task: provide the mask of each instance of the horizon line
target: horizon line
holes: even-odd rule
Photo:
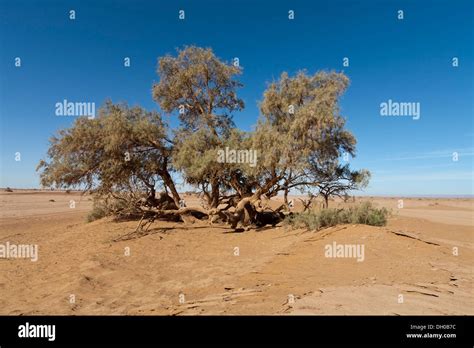
[[[401,195],[393,194],[382,194],[378,193],[374,194],[365,194],[364,193],[357,195],[351,195],[349,196],[362,197],[368,197],[397,198],[401,198],[405,197],[412,198],[474,198],[474,194],[469,193],[467,194],[399,194]],[[83,190],[75,189],[59,189],[37,188],[25,188],[5,187],[0,187],[0,190],[4,191],[8,188],[12,190],[18,190],[25,191],[30,190],[52,192],[65,192],[68,190],[72,192],[84,192]],[[188,192],[192,192],[192,189],[187,191],[183,191],[177,192],[180,194],[184,194]],[[301,194],[290,194],[290,196],[301,196],[303,197],[307,195]]]

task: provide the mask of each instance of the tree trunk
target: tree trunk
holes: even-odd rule
[[[240,200],[236,206],[234,214],[233,214],[230,222],[232,229],[236,227],[239,221],[246,223],[246,212],[250,214],[247,215],[254,215],[250,212],[255,209],[255,203],[260,199],[261,195],[267,193],[280,179],[281,181],[281,176],[278,176],[267,182],[264,186],[258,189],[252,196],[246,197]],[[247,206],[250,205],[250,207]],[[254,218],[254,216],[251,217]]]
[[[207,210],[197,207],[183,207],[185,208],[180,208],[176,210],[171,209],[144,208],[141,210],[156,213],[158,218],[166,218],[177,217],[182,218],[182,216],[187,215],[193,216],[196,218],[201,219],[208,218],[209,214]]]
[[[179,207],[180,197],[178,192],[177,191],[171,176],[168,171],[169,170],[165,170],[160,173],[161,178],[162,178],[165,185],[166,186],[170,189],[173,199],[176,205]]]
[[[217,207],[219,204],[219,184],[218,180],[214,179],[213,179],[211,183],[211,200],[210,205],[211,209],[213,208],[217,208]]]
[[[324,208],[326,209],[328,208],[329,200],[329,195],[325,195],[323,196],[324,198]]]

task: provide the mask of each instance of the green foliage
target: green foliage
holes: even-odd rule
[[[130,108],[125,104],[112,104],[109,100],[99,111],[99,115],[96,119],[78,118],[71,128],[59,131],[59,135],[51,138],[48,153],[49,160],[40,162],[37,169],[41,171],[41,182],[42,186],[71,187],[83,187],[101,194],[124,190],[131,191],[153,187],[160,173],[166,170],[170,150],[167,146],[166,133],[166,127],[162,121],[160,115],[155,112],[148,112],[139,107]]]
[[[375,226],[382,226],[386,225],[389,212],[386,208],[376,208],[369,202],[364,202],[359,205],[345,209],[324,209],[319,212],[306,212],[293,214],[289,218],[285,220],[286,224],[295,228],[306,228],[310,230],[320,230],[320,229],[341,224],[363,224]]]
[[[290,226],[294,228],[306,228],[310,230],[317,230],[321,229],[321,225],[320,216],[317,214],[308,211],[301,213],[295,213],[291,215],[284,220],[284,224]]]
[[[310,166],[308,170],[309,175],[315,183],[319,190],[319,194],[324,198],[325,207],[328,208],[328,203],[329,197],[334,196],[343,197],[346,202],[348,195],[347,192],[353,190],[360,190],[364,188],[368,185],[371,175],[369,171],[365,169],[359,170],[351,170],[348,164],[344,165],[339,164],[337,160],[329,161],[321,163],[317,160],[310,160]]]
[[[230,115],[233,111],[242,109],[244,105],[243,101],[236,96],[236,89],[243,85],[234,77],[241,73],[240,68],[222,61],[214,55],[212,49],[190,46],[178,51],[176,58],[170,55],[160,58],[157,71],[160,79],[153,87],[153,97],[164,111],[170,113],[177,111],[183,127],[187,130],[196,130],[204,127],[215,133],[224,133],[234,126]],[[181,113],[179,108],[183,108]]]
[[[113,216],[116,220],[120,220],[127,219],[135,217],[139,217],[141,214],[140,210],[133,204],[130,203],[134,201],[132,200],[128,194],[123,193],[121,194],[117,194],[113,196],[109,195],[105,196],[95,196],[93,202],[93,206],[92,210],[87,217],[87,221],[90,222],[109,216]]]
[[[225,177],[229,176],[229,167],[217,162],[217,151],[223,148],[234,130],[235,126],[232,120],[232,112],[240,110],[244,107],[244,101],[238,98],[236,91],[242,84],[235,77],[241,73],[240,68],[231,64],[227,64],[216,57],[211,49],[192,46],[179,50],[176,57],[168,55],[159,60],[157,72],[160,78],[158,83],[153,86],[153,96],[155,100],[165,112],[177,114],[180,121],[180,128],[175,131],[173,155],[172,163],[174,167],[181,171],[186,181],[202,189],[209,199],[209,206],[217,207],[220,190],[226,187]]]
[[[344,152],[354,155],[356,141],[353,135],[344,129],[345,120],[340,113],[338,103],[341,96],[349,86],[349,79],[342,73],[321,71],[313,75],[308,75],[304,70],[293,77],[289,77],[287,73],[282,73],[280,79],[270,84],[264,94],[264,98],[260,106],[262,115],[253,135],[253,147],[261,156],[256,167],[253,172],[254,176],[259,178],[262,186],[276,177],[283,181],[285,186],[297,187],[308,186],[318,182],[318,178],[313,177],[310,172],[312,160],[317,158],[319,162],[336,159]]]
[[[349,79],[343,73],[329,72],[319,72],[313,75],[308,75],[305,71],[301,71],[294,77],[289,77],[287,73],[282,73],[279,80],[270,84],[264,94],[264,98],[260,106],[263,117],[260,127],[265,126],[262,131],[278,134],[280,141],[276,144],[283,157],[285,164],[306,165],[309,157],[317,155],[326,158],[332,158],[339,155],[343,151],[353,154],[356,142],[352,134],[344,130],[345,120],[340,114],[338,103],[340,97],[345,91],[349,84]]]
[[[109,215],[109,211],[103,202],[98,202],[94,201],[93,207],[92,209],[87,216],[87,222],[91,222],[105,217]]]

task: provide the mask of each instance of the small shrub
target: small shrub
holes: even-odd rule
[[[343,222],[343,216],[340,209],[324,209],[319,212],[320,228],[321,226],[321,228],[333,226]]]
[[[94,201],[93,207],[91,212],[88,214],[87,218],[87,222],[91,222],[102,218],[106,216],[107,216],[107,210],[105,206],[101,204]]]
[[[5,190],[5,192],[13,192],[13,190],[9,187],[8,186]]]
[[[359,205],[354,207],[350,207],[346,209],[324,209],[317,213],[313,212],[306,212],[294,214],[285,220],[285,224],[293,227],[294,228],[306,228],[310,230],[316,230],[340,224],[363,224],[375,226],[383,226],[387,223],[387,219],[389,215],[389,211],[385,208],[376,208],[369,202],[364,202]]]
[[[370,202],[364,202],[356,207],[352,207],[352,214],[351,223],[355,223],[371,225],[376,226],[382,226],[386,224],[389,215],[389,211],[385,208],[376,209]]]
[[[388,216],[389,216],[389,212],[386,208],[382,208],[380,209],[376,209],[372,210],[370,215],[368,216],[368,220],[367,224],[369,225],[376,226],[382,226],[386,225]]]
[[[92,210],[87,217],[87,221],[90,222],[109,216],[114,216],[115,220],[120,220],[133,219],[137,217],[141,216],[141,212],[136,207],[133,203],[133,199],[129,197],[124,196],[119,198],[108,196],[95,196],[93,199],[93,206]]]
[[[320,223],[319,215],[309,212],[304,212],[302,213],[298,213],[290,215],[287,219],[284,220],[284,224],[289,225],[295,228],[307,228],[311,230],[318,230],[321,228]]]

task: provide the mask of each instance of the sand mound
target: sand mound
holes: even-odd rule
[[[337,226],[318,232],[272,228],[235,233],[230,229],[200,222],[190,225],[178,223],[155,222],[147,235],[120,241],[113,241],[135,229],[136,222],[114,223],[107,219],[85,224],[86,209],[64,213],[48,210],[48,215],[31,215],[20,220],[17,215],[3,216],[0,222],[0,242],[39,244],[39,258],[37,262],[24,259],[0,259],[0,314],[266,314],[472,314],[472,262],[473,258],[472,227],[443,224],[425,219],[395,215],[386,227],[355,225]],[[358,261],[356,257],[332,258],[325,256],[327,245],[364,245],[364,261]],[[453,247],[459,248],[459,255],[453,255]],[[398,303],[401,294],[404,303]]]

